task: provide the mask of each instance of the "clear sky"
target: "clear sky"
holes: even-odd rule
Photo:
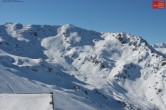
[[[133,34],[142,37],[150,43],[158,43],[166,41],[166,9],[158,10],[152,9],[152,0],[20,0],[24,2],[3,2],[0,0],[0,24],[7,22],[21,23],[26,24],[49,24],[53,25],[72,24],[82,28],[89,29],[101,32],[125,32]]]

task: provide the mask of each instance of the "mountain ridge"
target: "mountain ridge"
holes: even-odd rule
[[[97,32],[80,28],[70,24],[58,26],[40,25],[25,25],[13,23],[8,23],[0,26],[0,63],[4,68],[0,69],[2,71],[6,71],[10,72],[0,79],[2,83],[7,77],[11,78],[10,73],[14,77],[13,81],[19,78],[18,83],[19,84],[19,80],[25,83],[25,87],[29,87],[28,91],[37,92],[39,91],[34,87],[41,89],[42,92],[51,91],[55,92],[55,99],[57,96],[58,98],[57,105],[58,105],[56,109],[80,109],[85,110],[96,109],[105,110],[110,109],[117,110],[122,109],[129,110],[144,109],[149,110],[158,109],[165,110],[166,108],[165,88],[166,78],[165,79],[166,71],[166,58],[164,53],[161,53],[156,50],[143,39],[139,37],[126,33],[121,32],[117,33],[103,32]],[[13,84],[8,79],[7,82],[0,84],[3,88],[0,92],[24,92],[26,91],[24,87],[19,85],[11,85]],[[17,89],[9,90],[12,86]],[[78,106],[73,104],[77,101]],[[56,93],[60,95],[56,96]],[[68,99],[65,101],[62,99]],[[61,100],[63,100],[63,104]]]

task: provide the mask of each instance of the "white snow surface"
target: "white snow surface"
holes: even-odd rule
[[[3,110],[53,110],[53,105],[51,104],[52,100],[52,95],[50,94],[0,94],[0,109]]]
[[[68,24],[60,26],[38,25],[25,25],[13,23],[7,23],[0,26],[0,93],[38,93],[36,94],[53,92],[54,96],[55,110],[140,110],[166,110],[166,54],[157,51],[156,47],[150,46],[145,40],[140,37],[126,33],[120,32],[115,33],[107,32],[102,33],[84,29]]]

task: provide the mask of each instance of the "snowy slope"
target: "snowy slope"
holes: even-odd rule
[[[77,109],[86,110],[129,110],[133,109],[136,110],[140,109],[147,110],[152,110],[156,109],[165,110],[166,108],[166,56],[163,54],[157,51],[144,40],[142,38],[126,33],[101,33],[76,27],[70,24],[59,26],[37,25],[26,25],[10,23],[0,25],[0,80],[1,93],[47,93],[53,91],[55,99],[55,109],[62,110],[79,110]]]

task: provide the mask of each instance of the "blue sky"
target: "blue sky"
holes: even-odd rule
[[[49,24],[53,25],[72,24],[76,25],[76,26],[97,31],[102,32],[125,32],[133,34],[142,37],[150,43],[158,43],[166,41],[166,9],[158,10],[152,9],[152,0],[21,0],[24,1],[19,3],[15,2],[4,3],[0,0],[0,23],[2,24],[6,22],[11,22],[27,24]]]

